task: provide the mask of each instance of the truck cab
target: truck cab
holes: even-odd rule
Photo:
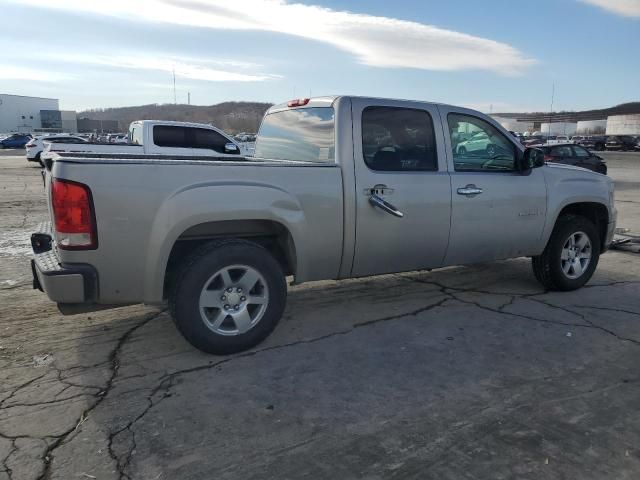
[[[133,121],[129,126],[128,139],[130,144],[144,146],[144,154],[181,155],[191,156],[214,155],[245,155],[247,152],[229,136],[222,131],[212,125],[184,122],[148,120]]]

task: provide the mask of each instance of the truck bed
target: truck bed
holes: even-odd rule
[[[269,166],[286,166],[319,167],[336,166],[335,164],[319,163],[272,159],[264,159],[253,157],[220,155],[184,156],[156,154],[111,153],[89,152],[51,152],[51,161],[74,163],[101,163],[134,164],[211,164]]]

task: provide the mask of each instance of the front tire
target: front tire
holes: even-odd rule
[[[188,342],[203,352],[222,355],[230,354],[246,350],[258,344],[272,332],[283,314],[286,302],[287,289],[285,277],[281,266],[266,249],[255,243],[242,240],[226,240],[205,244],[190,256],[181,268],[170,297],[171,312],[178,329]]]
[[[600,236],[594,224],[586,218],[578,215],[564,215],[558,219],[551,236],[545,249],[541,255],[532,258],[532,266],[536,279],[548,290],[570,291],[580,288],[590,280],[598,264],[600,253]]]

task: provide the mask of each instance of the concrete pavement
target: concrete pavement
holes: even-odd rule
[[[536,284],[527,259],[339,282],[323,282],[291,288],[286,316],[271,337],[252,351],[229,357],[206,356],[183,341],[165,311],[139,306],[65,317],[41,293],[30,289],[28,265],[28,233],[46,215],[39,169],[27,165],[23,158],[0,158],[0,479],[85,479],[432,478],[637,479],[640,469],[640,257],[626,252],[607,252],[588,287],[571,293],[546,293]],[[619,224],[640,233],[640,156],[612,154],[608,167],[618,186]]]

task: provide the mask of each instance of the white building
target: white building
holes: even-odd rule
[[[606,119],[600,120],[578,121],[577,124],[576,133],[579,135],[604,134],[606,129],[607,124],[607,120]]]
[[[576,133],[577,126],[577,122],[553,122],[551,123],[541,123],[540,132],[544,135],[565,135],[570,136]]]
[[[532,131],[534,127],[533,122],[522,122],[515,119],[496,116],[492,115],[493,119],[499,123],[506,129],[511,131],[520,132],[525,132]]]
[[[628,115],[617,115],[608,117],[606,125],[606,135],[640,135],[640,114],[630,114]]]
[[[58,99],[25,96],[5,94],[0,94],[0,132],[30,132],[41,128],[41,110],[59,110],[59,103]]]

